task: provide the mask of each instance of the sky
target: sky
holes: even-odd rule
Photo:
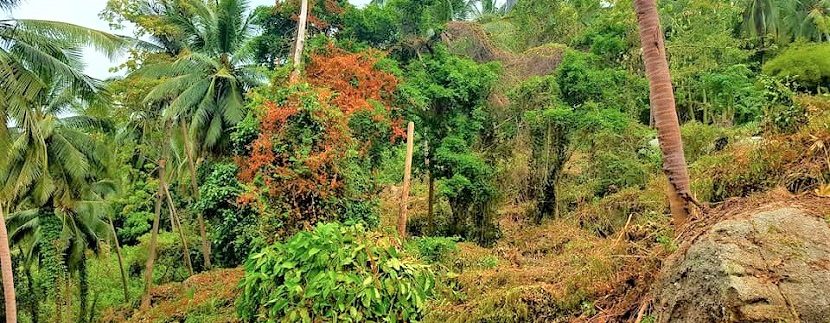
[[[133,30],[129,27],[122,30],[110,30],[108,23],[98,18],[98,13],[104,9],[107,0],[24,0],[21,5],[11,12],[12,17],[20,19],[36,19],[61,21],[122,35],[132,36]],[[111,76],[110,69],[120,64],[124,57],[112,61],[100,54],[88,49],[85,53],[86,73],[94,78],[105,79]],[[251,8],[261,5],[272,5],[275,0],[248,0]],[[371,0],[350,0],[354,5],[363,6]],[[10,15],[6,13],[0,15],[5,16]]]

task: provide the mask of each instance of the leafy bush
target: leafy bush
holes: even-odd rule
[[[427,149],[418,149],[414,158],[418,163],[416,167],[440,181],[439,194],[448,200],[452,210],[448,233],[483,243],[491,243],[499,233],[492,220],[493,216],[492,204],[497,194],[493,184],[494,170],[490,162],[476,146],[489,135],[487,125],[494,124],[486,108],[486,100],[497,78],[499,66],[493,63],[481,64],[451,55],[441,46],[422,61],[411,63],[408,67],[410,95],[421,106],[415,107],[417,128],[419,139],[427,143]]]
[[[155,195],[158,190],[158,182],[143,172],[136,171],[139,175],[135,181],[128,184],[114,201],[113,208],[115,212],[114,223],[116,227],[119,240],[126,245],[134,245],[138,243],[138,238],[150,231],[154,215],[154,211]]]
[[[729,139],[724,128],[722,128],[712,125],[708,125],[697,122],[691,122],[684,124],[681,128],[685,156],[687,163],[691,164],[706,155],[722,147],[726,143],[719,143],[719,141],[724,141],[728,142]]]
[[[793,89],[795,87],[792,80],[762,75],[757,82],[759,87],[762,89],[767,105],[765,109],[763,118],[764,130],[773,133],[793,133],[799,130],[800,126],[807,123],[807,115],[805,109],[794,100],[796,94]]]
[[[366,232],[362,226],[345,226],[333,223],[318,225],[312,232],[302,231],[284,243],[274,244],[251,256],[245,263],[245,276],[241,284],[243,293],[237,304],[240,317],[245,321],[266,320],[281,320],[285,322],[340,321],[350,322],[367,321],[416,321],[423,316],[425,302],[432,295],[435,284],[434,275],[429,266],[415,263],[405,258],[392,241],[380,239],[377,235]]]
[[[692,90],[704,90],[708,95],[703,105],[711,105],[713,108],[705,108],[702,113],[704,121],[711,121],[723,124],[740,124],[758,120],[761,116],[761,111],[766,102],[762,91],[756,86],[752,71],[746,65],[738,64],[706,73],[700,75],[699,89]]]
[[[420,256],[424,260],[430,263],[437,263],[447,259],[455,254],[458,250],[457,242],[459,238],[449,237],[417,237],[408,241],[407,245],[407,249]]]
[[[365,42],[375,47],[380,47],[385,48],[398,42],[400,35],[400,27],[397,23],[399,19],[391,6],[383,6],[375,4],[371,4],[362,9],[352,8],[347,9],[344,16],[344,21],[345,27],[343,34],[348,37]]]
[[[240,166],[240,177],[248,190],[237,199],[244,205],[260,212],[265,239],[285,238],[302,229],[320,222],[355,220],[370,225],[377,223],[375,196],[379,190],[373,174],[385,156],[381,153],[387,150],[405,134],[400,117],[400,110],[394,101],[398,83],[397,76],[381,68],[394,69],[394,64],[384,60],[383,54],[373,50],[351,53],[327,43],[314,51],[307,66],[308,82],[283,88],[261,88],[252,94],[251,106],[256,113],[258,120],[245,122],[235,137],[238,150],[244,157],[237,159]]]
[[[773,76],[790,78],[797,82],[799,86],[810,91],[816,90],[820,87],[826,87],[830,86],[830,44],[797,44],[789,48],[763,66],[763,73]]]
[[[163,284],[171,282],[179,282],[185,280],[189,275],[184,263],[182,252],[181,242],[178,234],[165,231],[160,231],[158,235],[157,244],[157,253],[153,275],[153,279],[156,284]],[[140,243],[135,246],[128,246],[123,248],[122,252],[124,256],[125,268],[130,276],[141,277],[147,260],[148,255],[147,251],[149,246],[150,235],[149,233],[139,238]],[[201,254],[199,248],[194,248],[189,248],[194,265],[198,265],[201,258]],[[199,242],[198,235],[186,236],[190,246],[197,246]],[[196,231],[188,229],[187,233],[195,233]]]
[[[562,62],[557,71],[556,78],[560,88],[562,101],[572,106],[576,106],[593,102],[601,105],[605,108],[622,111],[639,120],[647,122],[649,117],[648,84],[644,77],[632,74],[622,69],[604,67],[598,56],[575,51],[568,51],[563,58]]]
[[[210,172],[200,187],[200,199],[194,206],[197,212],[202,212],[205,217],[211,224],[211,238],[214,251],[213,255],[216,259],[218,265],[224,267],[233,267],[242,263],[250,252],[259,242],[258,219],[254,210],[246,206],[237,204],[238,197],[246,190],[237,178],[238,167],[231,163],[218,163],[210,166]]]

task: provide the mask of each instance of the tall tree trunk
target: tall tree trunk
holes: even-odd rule
[[[17,323],[17,318],[16,297],[13,278],[13,272],[7,227],[6,227],[4,210],[5,206],[4,204],[0,202],[0,270],[2,270],[2,282],[4,294],[6,322],[9,323]]]
[[[163,195],[163,187],[160,185],[157,193],[155,205],[155,213],[152,227],[147,260],[145,266],[144,289],[141,305],[141,309],[144,310],[149,309],[151,302],[151,296],[153,271],[157,250],[157,244],[160,221],[161,207]],[[166,159],[159,160],[158,171],[160,182],[165,172]]]
[[[129,303],[129,291],[127,282],[127,278],[123,263],[123,259],[120,245],[114,225],[112,219],[109,219],[110,228],[113,235],[113,239],[117,257],[120,273],[123,290],[125,303]]]
[[[64,259],[64,255],[67,247],[65,242],[61,240],[61,233],[63,229],[63,222],[55,212],[53,200],[46,202],[44,207],[39,210],[38,219],[40,225],[41,239],[39,243],[41,258],[40,272],[44,274],[47,280],[48,292],[47,297],[54,297],[55,308],[51,322],[55,322],[59,323],[64,322],[66,313],[66,320],[71,322],[71,316],[69,302],[71,296],[68,291],[67,267]]]
[[[297,36],[295,46],[295,51],[293,57],[293,70],[290,76],[289,82],[294,83],[298,81],[302,64],[302,56],[306,35],[307,24],[308,8],[308,0],[301,0],[301,7],[299,15],[298,28]]]
[[[194,275],[189,249],[188,243],[185,235],[180,221],[179,221],[175,205],[174,204],[168,187],[166,182],[163,182],[160,184],[163,188],[166,196],[171,219],[171,223],[174,223],[179,235],[182,245],[182,250],[185,264],[190,276]]]
[[[428,225],[431,230],[430,234],[435,235],[437,230],[435,222],[434,213],[434,194],[435,180],[431,170],[427,170],[428,182],[428,197],[427,201],[428,205],[428,211],[427,215]]]
[[[26,278],[28,291],[33,295],[27,295],[28,305],[29,303],[28,310],[30,317],[32,323],[39,323],[39,302],[37,301],[38,297],[37,291],[34,284],[34,279],[29,266],[24,266],[24,274]],[[22,248],[18,245],[20,254],[23,255],[24,254]]]
[[[668,196],[673,219],[676,226],[681,226],[688,220],[692,198],[690,188],[690,182],[684,154],[678,119],[668,63],[665,51],[664,39],[660,26],[658,13],[655,0],[635,0],[635,8],[638,20],[640,37],[646,71],[650,86],[650,99],[654,112],[655,124],[663,157],[663,169],[669,180]]]
[[[200,200],[200,194],[197,182],[196,173],[196,166],[193,148],[189,139],[188,138],[188,131],[186,123],[182,120],[181,125],[182,132],[190,174],[190,183],[194,198],[194,202]],[[212,268],[211,259],[211,251],[210,242],[207,237],[205,221],[202,212],[197,212],[197,217],[200,233],[204,265],[206,270]]]
[[[83,323],[86,318],[88,311],[89,280],[88,273],[86,265],[86,257],[85,253],[81,253],[80,266],[78,267],[79,283],[79,312],[78,321]]]
[[[414,148],[414,123],[409,121],[407,132],[407,147],[405,161],[405,168],[399,218],[398,221],[398,233],[401,239],[406,239],[406,231],[408,207],[410,188],[412,161]]]

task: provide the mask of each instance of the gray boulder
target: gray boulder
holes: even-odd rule
[[[655,303],[659,322],[810,322],[825,323],[830,322],[830,227],[827,220],[808,215],[799,209],[784,208],[773,211],[758,213],[749,217],[724,221],[714,226],[691,246],[683,258],[664,269],[661,282],[656,286]]]

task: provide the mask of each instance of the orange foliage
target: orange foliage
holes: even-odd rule
[[[308,81],[315,86],[326,87],[331,89],[339,94],[333,101],[338,106],[348,115],[360,110],[371,109],[370,100],[378,101],[386,105],[388,110],[391,105],[388,95],[394,92],[398,83],[396,77],[392,74],[376,70],[375,65],[378,60],[375,55],[380,54],[376,51],[368,51],[357,53],[349,53],[329,45],[328,49],[323,53],[316,53],[311,56],[311,62],[307,69]]]
[[[278,235],[288,234],[331,217],[331,203],[348,195],[340,168],[353,147],[365,153],[371,144],[356,141],[349,127],[349,120],[357,112],[369,112],[374,123],[393,124],[392,138],[404,136],[401,118],[391,116],[395,112],[392,97],[399,82],[394,75],[374,68],[381,54],[375,51],[352,54],[330,46],[325,51],[312,54],[307,79],[310,86],[301,84],[266,95],[270,99],[263,102],[259,109],[259,136],[249,145],[250,155],[236,159],[241,168],[240,180],[254,184],[251,191],[240,196],[238,202],[255,207],[261,211],[270,206],[289,213]],[[379,104],[386,108],[381,110],[374,109]],[[381,133],[373,134],[368,137],[388,135]]]
[[[254,182],[257,178],[263,186],[240,196],[238,202],[264,210],[260,198],[264,198],[272,205],[277,204],[292,215],[287,220],[279,235],[288,234],[324,219],[326,206],[324,202],[330,196],[343,194],[342,182],[337,179],[339,161],[344,158],[351,143],[351,138],[343,134],[345,120],[338,118],[339,113],[330,113],[334,108],[328,103],[331,101],[329,91],[311,91],[299,90],[289,96],[283,105],[278,105],[272,101],[268,101],[263,104],[260,119],[260,134],[251,144],[251,155],[237,160],[241,167],[240,179],[246,182]],[[325,125],[323,134],[313,138],[296,138],[296,128],[310,126],[315,127]],[[310,109],[301,105],[314,97],[321,106]],[[318,126],[305,124],[310,117]],[[293,118],[298,118],[295,125]]]
[[[393,74],[376,69],[375,67],[382,53],[376,50],[370,50],[357,53],[349,53],[330,44],[325,51],[312,54],[310,63],[307,69],[307,76],[308,82],[316,86],[329,88],[338,93],[333,102],[347,117],[356,112],[373,110],[372,101],[380,103],[386,108],[388,115],[392,113],[395,107],[393,101],[392,94],[397,90],[398,80]],[[406,137],[402,119],[389,120],[386,116],[375,115],[375,121],[393,124],[393,140]]]

